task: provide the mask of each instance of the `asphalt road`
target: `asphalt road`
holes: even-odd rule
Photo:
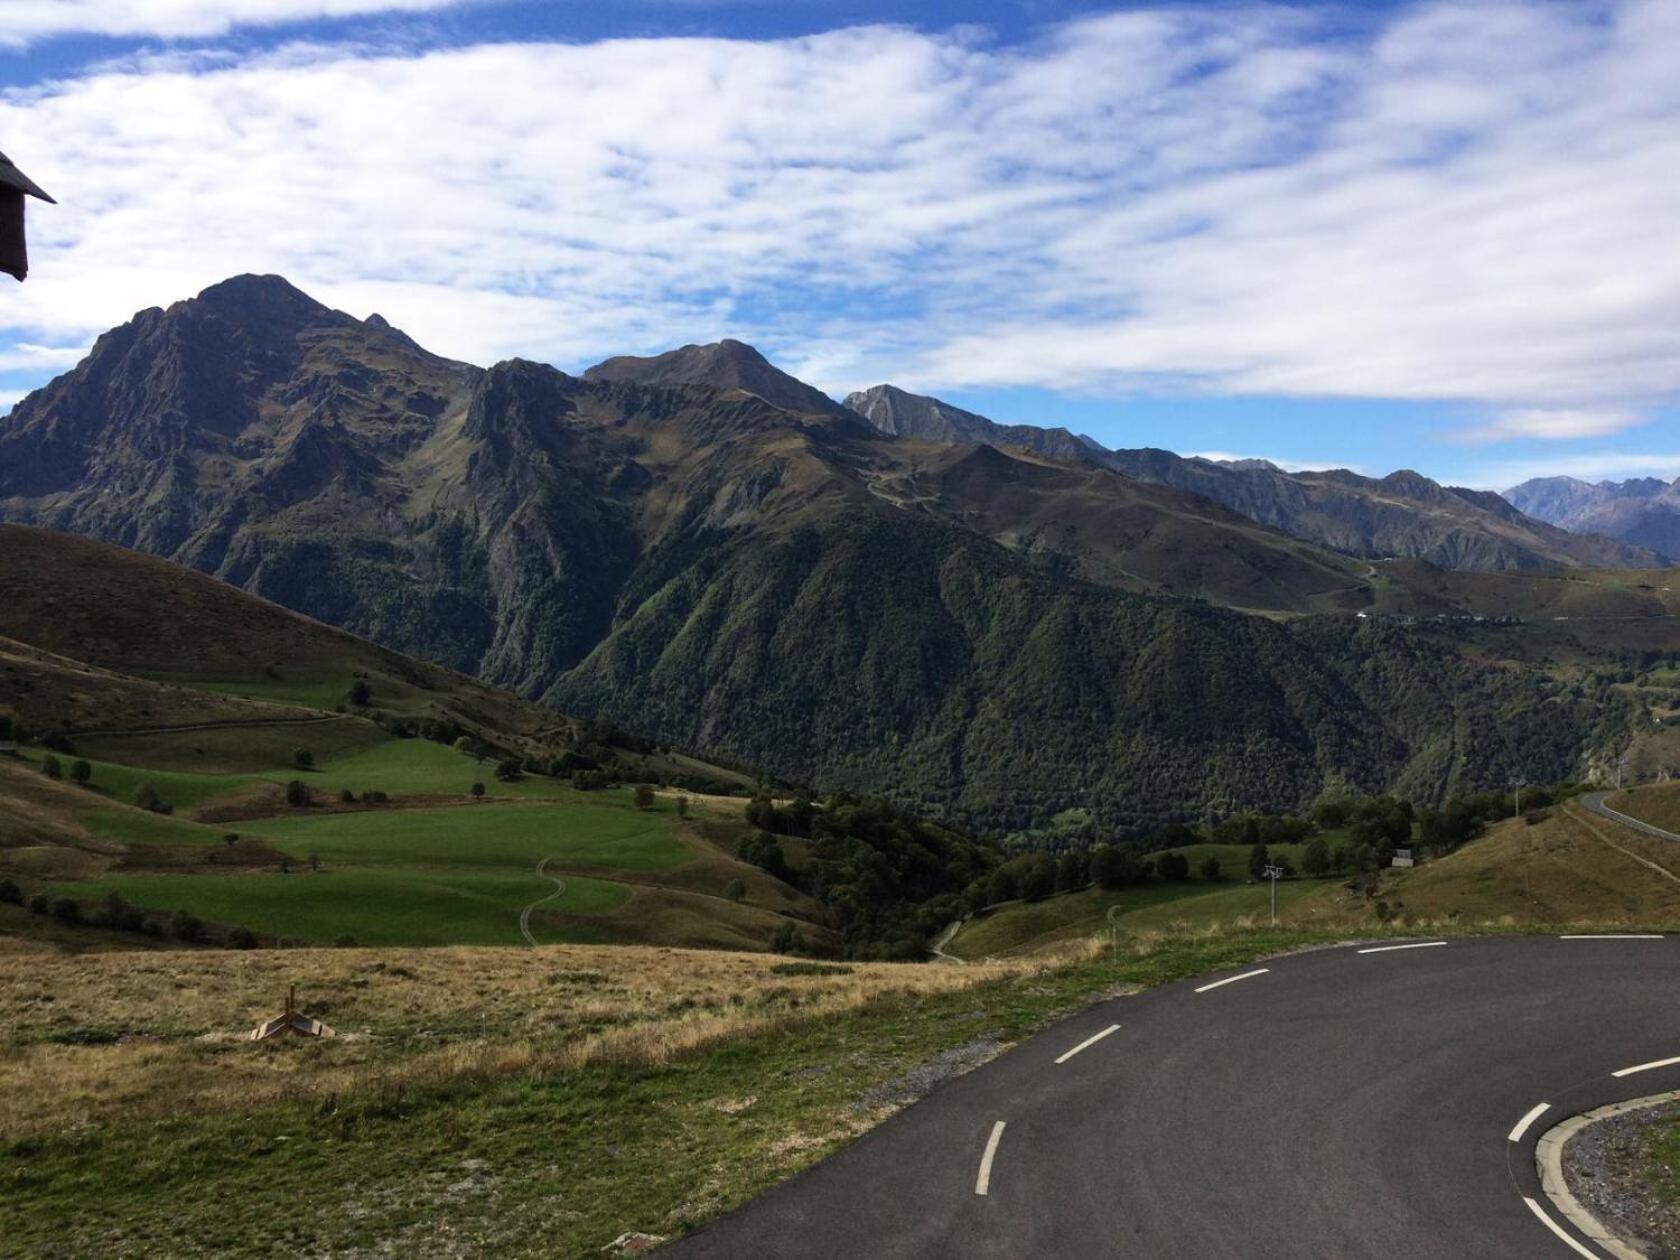
[[[661,1253],[679,1257],[1146,1257],[1152,1260],[1325,1257],[1341,1260],[1525,1260],[1601,1254],[1567,1227],[1538,1187],[1533,1146],[1551,1124],[1598,1105],[1680,1088],[1680,1062],[1617,1078],[1615,1071],[1680,1056],[1680,939],[1564,939],[1489,938],[1369,954],[1347,945],[1259,963],[1265,972],[1198,992],[1218,975],[1103,1003],[1027,1042],[983,1069],[948,1084],[823,1163]],[[1057,1058],[1118,1023],[1118,1030],[1058,1065]],[[1573,1246],[1542,1222],[1524,1199],[1534,1199]],[[1520,1122],[1543,1102],[1548,1109],[1513,1138]],[[986,1194],[976,1193],[989,1147]]]

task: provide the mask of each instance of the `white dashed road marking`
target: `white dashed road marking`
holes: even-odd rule
[[[1542,1208],[1534,1199],[1525,1196],[1524,1201],[1537,1218],[1554,1234],[1579,1254],[1591,1260],[1600,1260],[1597,1256],[1563,1230]]]
[[[1054,1061],[1056,1065],[1064,1064],[1075,1056],[1097,1044],[1119,1030],[1121,1026],[1116,1024],[1089,1038],[1065,1053]]]
[[[1194,991],[1199,994],[1204,993],[1230,984],[1264,975],[1269,973],[1269,969],[1262,968],[1254,971],[1231,977],[1202,986]]]
[[[1550,1103],[1541,1103],[1524,1116],[1513,1129],[1507,1137],[1510,1142],[1518,1142],[1538,1118],[1550,1109]]]
[[[1645,1072],[1673,1066],[1680,1065],[1680,1057],[1676,1057],[1634,1066],[1612,1073],[1615,1078],[1623,1078]]]
[[[1573,935],[1564,935],[1559,939],[1568,940],[1661,940],[1666,938],[1660,934],[1575,934]]]
[[[1449,942],[1443,941],[1432,941],[1434,942],[1412,943],[1362,949],[1357,951],[1360,955],[1374,954],[1445,946]]]
[[[988,1196],[993,1163],[1000,1141],[1006,1126],[1005,1122],[998,1120],[992,1131],[981,1161],[975,1188],[976,1196]]]

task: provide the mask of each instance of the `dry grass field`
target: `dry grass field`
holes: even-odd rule
[[[1631,791],[1614,794],[1605,802],[1613,809],[1670,831],[1680,833],[1680,782],[1636,788]]]
[[[765,955],[619,946],[560,946],[531,950],[474,948],[104,952],[67,956],[0,954],[0,1141],[87,1125],[115,1124],[191,1111],[242,1109],[273,1103],[601,1064],[652,1065],[725,1041],[897,999],[955,991],[1041,968],[1020,963],[960,968],[901,964],[808,964]],[[252,1044],[243,1034],[283,1008],[288,985],[300,985],[300,1006],[337,1030],[331,1040]]]

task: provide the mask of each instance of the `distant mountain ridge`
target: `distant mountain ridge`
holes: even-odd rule
[[[1086,437],[1075,435],[1065,428],[1046,428],[1028,425],[1004,425],[931,397],[912,394],[887,384],[848,394],[843,405],[865,417],[879,432],[939,442],[1020,446],[1057,459],[1077,459],[1102,452],[1103,447]]]
[[[1523,774],[1560,779],[1598,756],[1623,717],[1616,700],[1564,688],[1540,668],[1475,658],[1445,634],[1348,613],[1372,605],[1369,565],[1277,531],[1210,499],[1091,459],[1063,460],[1014,447],[889,436],[736,343],[603,364],[581,378],[520,359],[481,369],[430,354],[384,322],[329,310],[278,277],[242,276],[105,334],[83,362],[0,417],[0,519],[75,532],[175,559],[315,618],[554,706],[827,791],[876,792],[985,835],[1027,834],[1074,810],[1084,839],[1242,808],[1299,809],[1327,790],[1401,790],[1421,800]],[[1345,615],[1281,620],[1231,610]],[[1202,477],[1238,472],[1180,460]]]
[[[1375,480],[1346,470],[1289,473],[1265,460],[1216,461],[1157,449],[1112,450],[1065,430],[1003,425],[932,398],[882,385],[850,395],[845,402],[882,431],[948,442],[1001,442],[1025,447],[1055,458],[1092,461],[1136,479],[1195,493],[1286,534],[1365,559],[1416,558],[1444,568],[1494,571],[1568,565],[1647,567],[1663,563],[1656,551],[1624,541],[1574,534],[1524,516],[1496,494],[1443,486],[1409,470]]]
[[[1655,550],[1671,557],[1680,557],[1680,478],[1669,484],[1655,477],[1593,483],[1566,476],[1533,479],[1504,492],[1504,497],[1525,514],[1570,531],[1602,535]]]

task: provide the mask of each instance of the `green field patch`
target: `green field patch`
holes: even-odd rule
[[[92,770],[92,777],[86,787],[91,799],[99,797],[131,805],[141,784],[151,784],[158,796],[178,809],[187,809],[215,796],[225,793],[248,781],[245,776],[191,773],[167,770],[151,770],[85,757]],[[67,776],[71,766],[79,758],[66,754],[57,754]]]
[[[489,756],[482,762],[449,746],[423,739],[392,739],[375,746],[328,759],[317,758],[316,770],[300,775],[293,770],[269,774],[273,780],[301,777],[315,790],[335,794],[346,788],[358,794],[374,788],[391,794],[416,793],[469,796],[474,783],[482,783],[490,796],[525,798],[560,798],[576,801],[630,802],[629,790],[612,789],[594,793],[579,793],[568,781],[535,774],[504,782],[495,778],[497,759]],[[308,748],[308,739],[299,739],[299,746]]]
[[[222,875],[114,874],[93,881],[55,886],[51,895],[95,899],[114,889],[135,905],[157,910],[185,910],[205,920],[231,926],[245,926],[260,934],[330,945],[347,937],[366,945],[517,945],[525,943],[518,926],[520,910],[553,891],[553,883],[528,871],[420,870],[329,867],[317,872],[269,872]],[[584,916],[609,914],[630,900],[631,889],[605,881],[567,876],[565,894],[544,904],[533,916],[533,933],[542,941],[589,940],[594,934],[564,929],[546,917],[551,913]]]
[[[1108,926],[1108,915],[1112,907],[1120,907],[1121,915],[1147,907],[1184,900],[1205,892],[1207,884],[1197,881],[1154,881],[1119,889],[1092,888],[1050,897],[1040,901],[1013,904],[980,914],[969,921],[945,948],[956,956],[973,959],[1003,955],[1027,945],[1037,945],[1089,935]]]
[[[258,774],[288,765],[296,747],[307,747],[319,762],[391,740],[387,732],[369,720],[346,716],[317,721],[278,721],[256,725],[220,726],[186,730],[166,730],[127,735],[78,735],[77,744],[89,757],[123,765],[193,773]]]
[[[674,839],[667,816],[604,804],[568,803],[550,806],[482,804],[430,809],[308,814],[261,820],[253,825],[294,856],[314,853],[325,859],[362,866],[382,864],[532,867],[544,857],[562,865],[631,871],[667,870],[691,861],[691,854]]]
[[[230,831],[244,832],[246,825],[220,826],[207,826],[178,817],[108,806],[84,811],[82,821],[95,836],[137,845],[186,845],[209,846],[221,843],[223,835]]]

